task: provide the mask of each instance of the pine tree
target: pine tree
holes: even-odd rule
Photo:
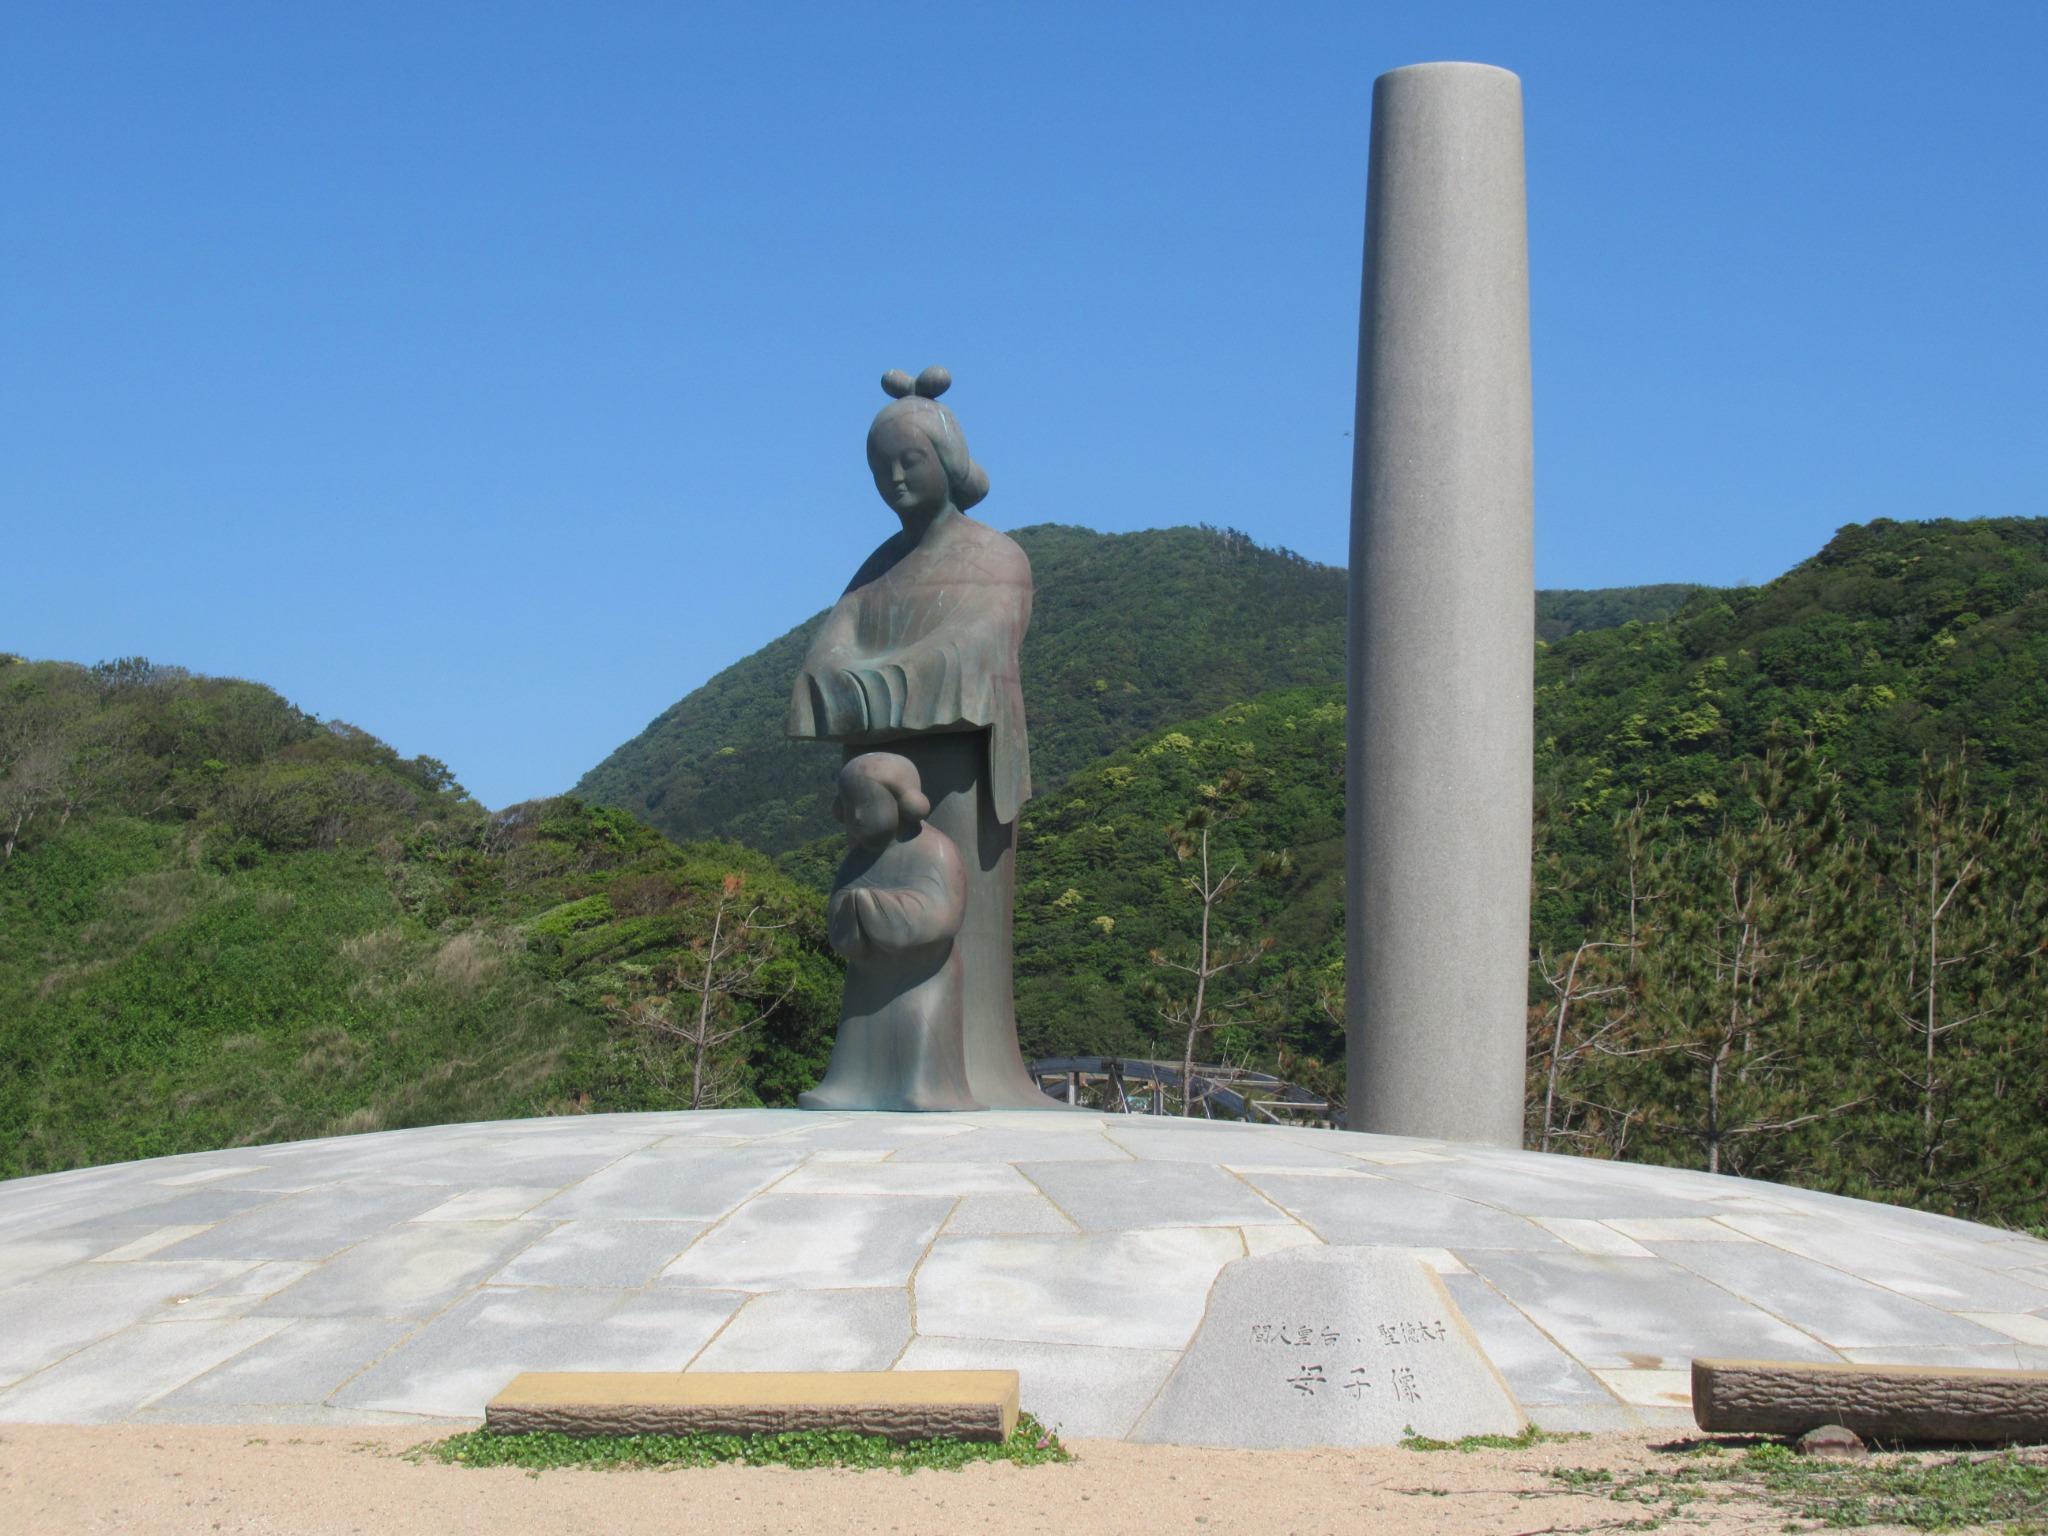
[[[1939,1210],[1972,1214],[2031,1202],[2041,1210],[2039,1171],[2048,1152],[2048,1018],[2043,1017],[2044,948],[2048,948],[2048,855],[2037,801],[2008,799],[1987,805],[1973,803],[1966,764],[1928,760],[1906,824],[1876,852],[1866,892],[1856,989],[1861,994],[1866,1070],[1875,1104],[1860,1139],[1856,1163],[1859,1192]]]
[[[1808,751],[1792,757],[1771,756],[1743,778],[1748,803],[1710,836],[1680,839],[1651,860],[1652,885],[1672,893],[1659,918],[1646,927],[1640,950],[1640,1002],[1647,1042],[1618,1091],[1642,1115],[1644,1156],[1711,1170],[1774,1178],[1800,1165],[1813,1128],[1850,1107],[1835,1082],[1811,1069],[1832,1048],[1823,1008],[1835,960],[1831,937],[1851,893],[1851,846],[1843,835],[1837,783]]]

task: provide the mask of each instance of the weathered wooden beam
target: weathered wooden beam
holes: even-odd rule
[[[733,1373],[629,1372],[534,1372],[517,1375],[486,1407],[486,1428],[506,1433],[550,1431],[577,1436],[694,1433],[755,1434],[832,1430],[878,1435],[901,1441],[940,1438],[1001,1442],[1014,1431],[1018,1413],[1018,1377],[1015,1371],[895,1371],[887,1372],[755,1372]]]
[[[1695,1359],[1692,1364],[1692,1396],[1695,1419],[1703,1430],[1797,1435],[1826,1424],[1840,1424],[1871,1440],[2048,1443],[2048,1371]]]

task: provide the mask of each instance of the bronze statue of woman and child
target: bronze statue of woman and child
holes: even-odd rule
[[[1020,1060],[1014,1015],[1011,942],[1016,820],[1032,786],[1018,655],[1030,616],[1033,590],[1029,561],[1012,539],[965,514],[988,494],[988,476],[971,457],[957,419],[939,400],[952,379],[935,366],[913,379],[896,369],[882,376],[890,400],[868,429],[867,455],[876,488],[903,525],[868,557],[813,638],[793,689],[788,735],[843,744],[834,814],[847,830],[850,847],[828,898],[828,936],[849,965],[840,1024],[827,1074],[799,1103],[811,1109],[925,1111],[1061,1107],[1040,1092]]]

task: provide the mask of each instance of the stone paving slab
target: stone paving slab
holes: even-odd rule
[[[1043,1195],[1033,1192],[1022,1194],[969,1195],[958,1202],[944,1229],[951,1236],[984,1235],[1023,1235],[1069,1233],[1077,1230],[1076,1223]]]
[[[115,1421],[281,1331],[283,1319],[245,1319],[157,1322],[121,1330],[47,1368],[0,1397],[0,1421],[98,1423]]]
[[[326,1260],[372,1235],[441,1204],[448,1196],[437,1186],[349,1181],[338,1185],[314,1188],[290,1198],[272,1196],[262,1205],[235,1215],[156,1255],[165,1260],[197,1259],[262,1260]]]
[[[1754,1298],[1791,1325],[1835,1348],[1882,1347],[1886,1341],[1909,1336],[1926,1344],[1982,1348],[2000,1342],[1997,1330],[1848,1274],[1819,1268],[1804,1258],[1762,1242],[1738,1243],[1654,1243],[1655,1253],[1737,1295]]]
[[[489,1186],[466,1190],[411,1219],[417,1222],[514,1220],[524,1215],[534,1207],[553,1197],[558,1191],[558,1184],[532,1186]]]
[[[281,1319],[256,1344],[216,1363],[210,1369],[145,1405],[174,1415],[251,1406],[285,1407],[302,1400],[311,1386],[323,1403],[364,1369],[364,1362],[380,1358],[414,1331],[411,1323],[336,1317],[288,1325]]]
[[[1973,1346],[1934,1346],[1925,1348],[1889,1346],[1869,1349],[1846,1347],[1839,1351],[1850,1363],[1944,1366],[1997,1369],[2048,1369],[2048,1350],[2029,1350],[2008,1342]]]
[[[1086,1232],[1111,1232],[1161,1228],[1295,1224],[1289,1215],[1224,1168],[1178,1160],[1150,1165],[1140,1174],[1117,1162],[1072,1161],[1018,1164],[1018,1170]]]
[[[1967,1311],[1958,1315],[2029,1346],[2048,1348],[2048,1318],[2035,1313],[2012,1313]]]
[[[1379,1172],[1363,1178],[1324,1178],[1312,1172],[1243,1174],[1246,1182],[1332,1244],[1387,1244],[1446,1247],[1457,1253],[1469,1247],[1563,1251],[1563,1242],[1524,1216],[1434,1190],[1415,1187]]]
[[[902,1287],[866,1289],[769,1292],[754,1295],[727,1323],[692,1364],[694,1369],[717,1371],[879,1371],[891,1368],[910,1341],[911,1325],[908,1294]]]
[[[913,1196],[769,1194],[761,1196],[704,1237],[661,1274],[662,1283],[704,1287],[719,1286],[761,1290],[818,1289],[907,1285],[922,1255],[953,1208],[950,1199]]]
[[[1033,1135],[1001,1127],[964,1136],[922,1140],[904,1145],[890,1160],[905,1163],[1007,1163],[1059,1161],[1135,1161],[1130,1152],[1098,1131],[1076,1126],[1061,1132]]]
[[[317,1267],[313,1263],[298,1261],[269,1261],[241,1269],[229,1278],[200,1292],[175,1297],[169,1305],[183,1321],[242,1316],[257,1310],[270,1297],[303,1279]]]
[[[716,1221],[800,1165],[802,1154],[794,1149],[761,1146],[711,1147],[654,1148],[615,1162],[568,1186],[561,1194],[533,1208],[530,1214],[541,1220],[582,1218]]]
[[[53,1271],[91,1259],[120,1245],[117,1239],[110,1241],[103,1233],[75,1233],[52,1237],[31,1237],[9,1242],[0,1237],[0,1292],[25,1284]]]
[[[683,1370],[747,1299],[740,1292],[549,1291],[487,1288],[440,1316],[327,1400],[335,1405],[424,1415],[481,1417],[482,1407],[519,1370]]]
[[[914,1291],[920,1334],[1124,1348],[1184,1349],[1199,1324],[1216,1271],[1246,1250],[1234,1229],[1201,1228],[1057,1236],[941,1238],[917,1274]]]
[[[1617,1258],[1573,1252],[1517,1252],[1495,1249],[1464,1254],[1469,1266],[1582,1363],[1596,1370],[1682,1370],[1696,1354],[1727,1355],[1736,1341],[1743,1341],[1754,1357],[1806,1361],[1840,1358],[1819,1340],[1783,1322],[1759,1304],[1705,1281],[1677,1264],[1658,1259]]]
[[[704,1223],[659,1220],[633,1221],[570,1220],[556,1225],[521,1251],[493,1277],[501,1285],[635,1287],[647,1284],[678,1258],[707,1229]]]
[[[402,1225],[363,1241],[266,1299],[260,1309],[263,1315],[285,1317],[366,1316],[429,1319],[501,1267],[547,1230],[535,1224],[514,1222],[451,1222]]]
[[[1068,1438],[1125,1438],[1183,1355],[1179,1349],[1113,1348],[919,1336],[911,1344],[899,1363],[903,1369],[1015,1369],[1020,1376],[1020,1403],[1042,1422]]]
[[[186,1192],[171,1187],[155,1190],[155,1198],[88,1213],[60,1232],[88,1232],[96,1228],[162,1228],[197,1225],[204,1228],[278,1199],[272,1192],[218,1186]]]
[[[1034,1192],[1032,1182],[1015,1166],[1003,1162],[907,1164],[888,1160],[885,1152],[855,1162],[848,1152],[821,1152],[776,1185],[776,1194],[818,1194],[959,1196],[1028,1195]]]
[[[1610,1181],[1587,1176],[1579,1169],[1524,1169],[1514,1165],[1490,1167],[1447,1161],[1386,1168],[1386,1177],[1421,1190],[1459,1196],[1480,1205],[1526,1217],[1556,1217],[1590,1219],[1621,1217],[1679,1217],[1709,1213],[1703,1199],[1686,1189],[1667,1189],[1629,1178]]]
[[[1365,1165],[1340,1149],[1283,1138],[1260,1135],[1261,1126],[1195,1128],[1168,1121],[1163,1129],[1158,1123],[1160,1117],[1134,1116],[1128,1125],[1106,1125],[1104,1133],[1110,1141],[1140,1160],[1231,1166],[1246,1164],[1268,1167],[1362,1169]]]
[[[2034,1304],[2034,1289],[1988,1262],[1996,1255],[1991,1243],[1955,1240],[1945,1231],[1911,1219],[1893,1225],[1886,1207],[1866,1206],[1873,1217],[1852,1211],[1816,1217],[1731,1216],[1727,1225],[1807,1260],[1852,1274],[1927,1303],[1956,1310],[2026,1310]],[[1920,1213],[1898,1213],[1916,1218]]]
[[[1447,1291],[1523,1408],[1546,1427],[1563,1431],[1589,1428],[1579,1416],[1588,1411],[1603,1419],[1615,1418],[1619,1405],[1588,1369],[1542,1332],[1528,1317],[1478,1276],[1467,1274],[1443,1277]],[[1602,1422],[1601,1428],[1621,1427],[1620,1423]]]
[[[169,1158],[0,1183],[0,1420],[313,1424],[474,1422],[490,1396],[521,1370],[1016,1369],[1025,1407],[1075,1437],[1131,1435],[1183,1360],[1232,1263],[1308,1253],[1363,1276],[1394,1256],[1435,1273],[1524,1412],[1547,1428],[1596,1429],[1687,1423],[1692,1355],[2017,1368],[2048,1366],[2048,1242],[1940,1217],[1753,1181],[1426,1140],[1099,1114],[855,1115],[749,1110],[580,1117],[437,1127]],[[1256,1444],[1273,1433],[1268,1409],[1206,1417],[1204,1432]]]
[[[160,1316],[182,1296],[211,1288],[252,1266],[227,1262],[162,1263],[154,1259],[117,1265],[68,1267],[0,1293],[0,1383],[17,1382],[57,1363],[81,1349],[122,1330]],[[9,1393],[0,1393],[0,1412],[4,1410]]]

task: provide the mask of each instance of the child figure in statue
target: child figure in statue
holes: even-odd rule
[[[828,937],[849,963],[841,1019],[828,1071],[817,1088],[798,1097],[805,1109],[928,1111],[980,1110],[968,1087],[963,1041],[961,958],[955,944],[966,910],[968,876],[954,841],[924,820],[931,811],[914,764],[899,754],[876,751],[854,756],[840,769],[834,815],[847,827],[850,845],[828,902]]]

